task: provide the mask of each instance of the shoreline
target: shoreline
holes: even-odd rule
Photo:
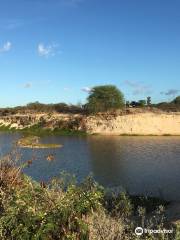
[[[0,132],[5,133],[21,133],[28,136],[28,135],[37,136],[80,136],[84,137],[89,136],[102,136],[106,137],[107,136],[111,137],[115,136],[126,137],[180,137],[180,134],[124,134],[106,133],[88,133],[84,131],[77,131],[79,130],[74,131],[66,129],[67,130],[55,129],[46,129],[39,127],[34,130],[33,127],[27,128],[22,129],[12,128],[5,126],[0,125]]]
[[[0,132],[13,133],[21,133],[28,136],[59,136],[87,136],[88,134],[84,131],[73,130],[65,129],[64,130],[60,129],[47,129],[40,127],[36,125],[32,126],[32,127],[20,129],[16,128],[12,128],[8,126],[4,126],[0,125]]]
[[[80,136],[84,137],[88,136],[92,136],[117,137],[117,136],[122,137],[180,137],[180,134],[124,134],[106,133],[88,133],[84,131],[80,131],[76,130],[76,131],[69,130],[53,129],[55,130],[39,128],[37,132],[37,128],[34,132],[33,129],[29,128],[20,129],[10,128],[2,126],[0,126],[0,133],[19,133],[29,136],[27,135],[38,136]]]

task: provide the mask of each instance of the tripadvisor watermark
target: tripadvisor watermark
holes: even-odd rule
[[[150,229],[139,227],[138,226],[135,230],[135,234],[138,236],[140,236],[144,234],[171,234],[173,233],[173,229]]]

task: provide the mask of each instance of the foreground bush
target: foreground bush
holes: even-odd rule
[[[73,177],[64,174],[57,179],[53,180],[47,184],[43,182],[39,183],[22,174],[21,168],[16,166],[14,159],[12,162],[12,156],[8,156],[7,158],[0,161],[0,240],[7,240],[67,240],[119,240],[140,239],[135,235],[134,230],[137,226],[141,226],[152,229],[163,229],[165,225],[163,212],[164,208],[160,205],[156,211],[156,206],[152,209],[153,203],[151,206],[152,213],[146,214],[146,210],[143,204],[146,202],[142,199],[142,206],[136,207],[132,203],[136,201],[130,199],[125,193],[109,195],[89,177],[82,184],[77,185]],[[176,239],[175,235],[156,234],[143,236],[141,239],[170,239]],[[179,233],[177,232],[177,238]]]
[[[29,178],[21,174],[21,176],[16,175],[14,179],[18,176],[21,180],[17,186],[16,180],[15,182],[10,181],[9,186],[6,185],[9,178],[9,174],[11,174],[11,170],[7,171],[5,166],[3,169],[3,174],[7,174],[7,178],[1,179],[0,208],[1,215],[0,220],[0,239],[23,239],[21,240],[30,239],[88,239],[88,226],[86,220],[87,215],[99,208],[102,194],[96,187],[95,184],[83,184],[80,186],[76,186],[71,181],[64,191],[64,186],[61,180],[54,180],[47,186],[43,183],[40,184],[33,181]]]

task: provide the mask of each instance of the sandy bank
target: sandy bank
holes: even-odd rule
[[[122,116],[118,116],[114,118],[107,117],[107,119],[103,119],[96,117],[88,117],[86,121],[86,126],[87,132],[94,134],[113,135],[180,135],[180,114],[174,113],[169,114],[143,113],[136,114],[131,114]]]
[[[21,115],[14,115],[6,117],[0,118],[0,126],[7,126],[11,128],[21,129],[30,127],[37,124],[42,128],[49,129],[68,129],[74,131],[84,131],[90,134],[113,135],[180,135],[180,112],[172,113],[161,112],[161,113],[150,112],[139,112],[127,114],[99,114],[96,116],[90,116],[67,114],[43,114]]]

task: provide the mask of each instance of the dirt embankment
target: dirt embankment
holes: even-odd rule
[[[138,112],[132,112],[124,114],[99,114],[96,116],[86,116],[78,114],[43,114],[15,115],[0,117],[0,126],[7,126],[19,129],[21,129],[32,126],[38,124],[44,128],[49,128],[53,129],[55,128],[75,130],[82,130],[87,132],[91,134],[114,135],[180,135],[180,112],[175,113],[171,113],[146,111],[142,112],[140,111]]]
[[[148,113],[129,114],[127,115],[117,116],[113,118],[107,116],[106,118],[96,117],[88,117],[86,121],[86,126],[87,132],[108,135],[180,135],[180,113],[158,113],[146,112]]]
[[[10,128],[21,129],[31,127],[35,125],[39,125],[39,127],[51,129],[59,128],[60,129],[80,130],[80,125],[82,118],[82,116],[78,114],[67,114],[47,113],[40,113],[36,114],[31,113],[33,114],[17,114],[0,117],[0,126],[5,126]]]

